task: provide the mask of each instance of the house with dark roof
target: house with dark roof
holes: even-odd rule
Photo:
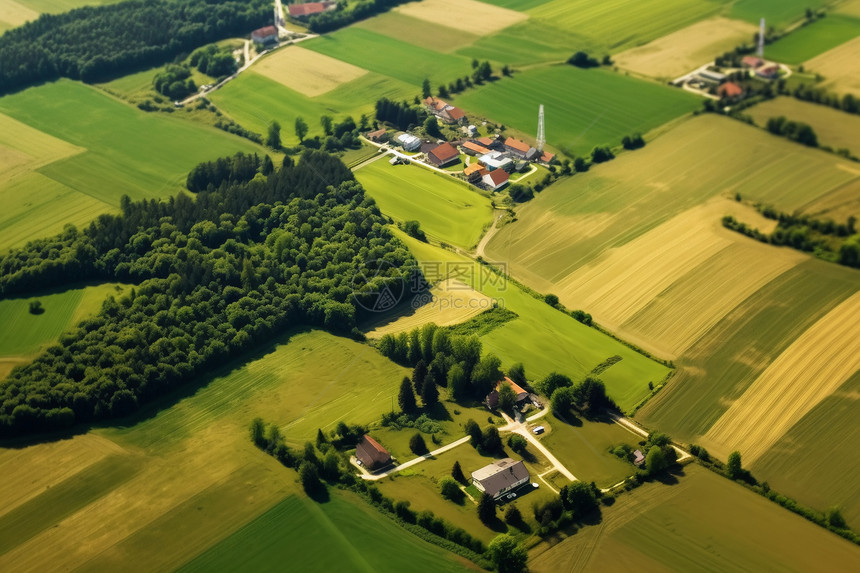
[[[276,43],[278,40],[278,30],[273,26],[268,26],[255,30],[251,34],[251,40],[257,44],[267,44]]]
[[[443,167],[455,163],[459,160],[459,152],[452,144],[445,142],[430,150],[427,154],[427,159],[432,163],[438,167]]]
[[[511,137],[508,137],[504,143],[505,150],[517,157],[531,161],[537,156],[538,152],[537,150],[526,143]]]
[[[387,466],[391,463],[391,457],[390,453],[372,438],[368,435],[364,435],[356,447],[356,457],[363,466],[370,470],[376,469]]]
[[[295,4],[289,4],[288,9],[289,15],[294,18],[301,19],[306,19],[313,15],[319,14],[323,12],[335,10],[337,7],[337,2],[333,1],[325,1],[321,2],[315,2]]]
[[[478,490],[486,493],[492,497],[497,498],[530,481],[530,474],[521,460],[516,461],[510,458],[504,458],[471,473],[472,482]]]

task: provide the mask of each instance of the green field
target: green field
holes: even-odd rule
[[[820,145],[830,147],[834,149],[848,149],[854,156],[860,156],[860,116],[849,114],[829,107],[801,101],[790,97],[779,97],[761,103],[744,111],[751,116],[759,126],[765,127],[769,118],[784,116],[788,120],[806,123],[812,127],[816,134]],[[858,21],[858,31],[860,31],[860,21]]]
[[[470,46],[460,49],[458,53],[471,58],[502,62],[514,66],[529,66],[537,63],[566,61],[576,50],[598,51],[602,45],[599,41],[585,35],[585,31],[562,29],[542,20],[530,19],[504,29],[494,34],[482,37]]]
[[[384,213],[398,221],[414,219],[419,221],[422,229],[434,240],[446,242],[465,248],[472,248],[479,240],[483,230],[492,220],[492,210],[489,199],[481,195],[462,182],[417,166],[390,166],[386,157],[356,171],[356,177]]]
[[[345,569],[370,573],[381,571],[434,571],[445,572],[464,571],[466,567],[455,561],[454,556],[415,537],[353,495],[336,492],[328,503],[322,504],[294,496],[288,498],[240,530],[178,570],[184,572],[224,570],[237,571],[280,571],[286,566],[304,571],[326,572]]]
[[[404,241],[421,265],[425,275],[432,283],[446,276],[458,278],[484,294],[498,300],[500,305],[518,314],[519,318],[506,323],[482,337],[484,351],[496,354],[502,361],[504,368],[521,361],[524,365],[529,380],[538,380],[554,370],[576,379],[583,378],[595,367],[614,355],[622,356],[621,360],[600,374],[611,397],[626,411],[648,395],[648,381],[656,384],[666,376],[669,369],[603,334],[581,324],[571,317],[551,307],[491,273],[468,258],[413,239],[396,230],[397,237]]]
[[[678,485],[647,484],[627,495],[622,495],[612,507],[602,509],[603,516],[599,526],[585,528],[557,544],[543,543],[531,552],[530,570],[536,573],[563,571],[739,571],[787,571],[856,570],[860,565],[860,549],[849,542],[785,510],[768,500],[698,466],[687,465]]]
[[[12,165],[0,159],[0,172],[5,176],[0,184],[4,210],[0,217],[0,248],[5,249],[61,230],[65,223],[85,224],[100,213],[117,209],[122,194],[134,198],[171,196],[183,188],[187,173],[197,163],[238,152],[262,152],[261,148],[245,140],[213,128],[199,126],[176,117],[142,112],[95,89],[76,82],[61,80],[0,98],[0,112],[15,122],[0,117],[0,125],[13,125],[14,131],[0,134],[0,152],[10,147],[16,158]]]
[[[860,19],[854,17],[838,14],[832,14],[797,30],[768,46],[766,53],[768,59],[789,64],[800,64],[814,57],[840,45],[860,35]]]
[[[809,8],[816,9],[830,3],[829,0],[737,0],[732,4],[729,17],[746,20],[757,25],[761,18],[766,18],[767,25],[780,28],[804,18],[805,10]]]
[[[528,10],[532,18],[544,21],[562,29],[585,35],[602,44],[607,51],[614,52],[645,43],[715,14],[722,9],[723,0],[604,0],[597,2],[586,0],[552,0]]]
[[[397,79],[419,88],[425,78],[430,78],[432,84],[447,83],[470,74],[472,69],[468,58],[451,54],[444,54],[359,27],[349,27],[302,44],[302,47],[313,50],[371,71]]]
[[[482,115],[527,133],[536,132],[538,104],[545,104],[547,141],[571,155],[585,155],[597,144],[619,145],[622,137],[636,132],[644,133],[701,106],[700,100],[688,93],[620,75],[604,70],[582,70],[566,64],[517,73],[512,77],[465,93],[456,99],[456,104],[468,111]]]

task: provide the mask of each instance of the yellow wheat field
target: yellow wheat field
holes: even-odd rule
[[[703,443],[718,453],[736,450],[741,452],[744,463],[748,465],[755,461],[780,439],[794,424],[825,398],[838,389],[843,382],[860,369],[860,296],[860,291],[844,301],[819,320],[784,351],[731,406],[717,421],[705,435]]]
[[[370,338],[379,338],[387,334],[397,333],[414,329],[428,323],[434,323],[439,326],[448,326],[461,323],[491,308],[493,299],[475,290],[458,280],[448,279],[434,286],[427,295],[417,295],[413,302],[418,308],[405,313],[400,313],[396,316],[389,316],[374,325],[366,335]]]
[[[740,44],[751,41],[756,29],[751,23],[719,17],[699,22],[646,44],[622,52],[613,58],[617,66],[648,76],[671,79],[690,71],[711,60],[716,55],[731,49]]]
[[[822,75],[824,79],[822,86],[840,93],[851,93],[860,97],[860,37],[857,37],[804,63],[804,67],[808,71]]]
[[[479,35],[487,35],[527,19],[529,15],[475,0],[423,0],[419,2],[414,2],[399,6],[394,10],[403,14],[426,21]]]
[[[255,71],[285,86],[309,97],[317,96],[328,92],[345,83],[366,75],[367,70],[322,54],[296,46],[291,46],[265,58],[254,66]]]

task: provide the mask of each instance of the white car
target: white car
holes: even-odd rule
[[[537,435],[544,433],[545,429],[544,426],[540,425],[542,426],[537,426],[532,429],[533,433]]]

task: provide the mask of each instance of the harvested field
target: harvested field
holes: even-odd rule
[[[746,463],[753,463],[771,447],[798,421],[860,369],[860,328],[856,319],[860,314],[860,293],[857,293],[832,310],[802,335],[774,361],[713,426],[701,441],[711,451],[722,457],[732,450],[740,450]]]
[[[422,0],[422,2],[410,3],[395,8],[396,12],[435,24],[452,27],[465,32],[478,35],[487,35],[527,19],[527,15],[511,10],[494,6],[475,0]]]
[[[445,53],[450,52],[470,45],[480,36],[463,30],[452,28],[450,22],[443,24],[435,24],[428,21],[409,16],[399,11],[390,11],[372,18],[356,23],[354,27],[367,29],[399,40]]]
[[[457,280],[445,280],[431,288],[428,292],[416,295],[406,302],[404,310],[374,323],[365,334],[370,338],[379,338],[386,334],[408,331],[428,323],[434,323],[439,326],[448,326],[461,323],[491,308],[494,300],[476,291],[461,281]]]
[[[754,106],[746,110],[759,126],[765,127],[769,118],[783,116],[790,120],[807,123],[814,129],[820,145],[825,145],[837,149],[845,148],[851,151],[852,155],[860,156],[860,116],[850,114],[824,106],[798,100],[791,97],[779,97]],[[860,166],[855,166],[856,171],[860,175]]]
[[[530,552],[529,570],[536,573],[565,571],[574,572],[684,571],[693,572],[717,570],[727,572],[787,570],[802,572],[820,572],[824,558],[829,569],[849,571],[860,567],[860,550],[849,542],[706,469],[695,465],[688,465],[678,483],[669,487],[658,483],[646,484],[628,494],[622,494],[613,506],[601,508],[602,518],[600,524],[579,529],[576,534],[555,543],[541,543]]]
[[[860,36],[805,62],[804,66],[806,70],[820,74],[824,79],[821,86],[841,94],[850,93],[860,97],[860,51]]]
[[[775,61],[790,64],[800,64],[814,57],[860,36],[860,18],[838,14],[831,14],[826,17],[798,29],[768,46],[767,57]]]
[[[363,76],[368,71],[337,59],[297,46],[290,46],[264,58],[253,67],[256,72],[302,94],[312,97],[326,93],[342,84]]]
[[[673,79],[713,59],[716,55],[724,53],[745,42],[749,43],[757,29],[751,23],[720,17],[704,20],[660,38],[642,46],[633,48],[617,54],[613,59],[616,66],[641,74],[662,79]]]

